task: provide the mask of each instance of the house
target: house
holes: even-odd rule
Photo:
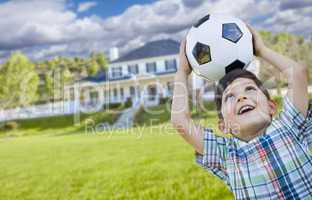
[[[146,106],[150,106],[157,105],[162,97],[172,97],[174,76],[179,64],[179,43],[173,40],[160,40],[147,43],[143,46],[136,49],[123,56],[118,57],[118,50],[114,47],[110,53],[110,58],[115,58],[110,62],[108,73],[100,72],[95,76],[84,78],[71,85],[65,86],[63,99],[60,101],[39,105],[35,105],[25,108],[18,108],[6,110],[0,110],[0,121],[16,119],[32,118],[70,114],[80,112],[100,111],[105,104],[118,103],[123,103],[130,99],[134,105],[144,104]],[[195,104],[198,97],[211,100],[214,98],[213,89],[208,83],[196,75],[192,74],[189,79],[191,94]],[[247,67],[257,74],[259,73],[259,61],[255,60]],[[311,85],[308,92],[312,91]],[[272,90],[272,94],[277,93]]]
[[[168,39],[166,40],[160,40],[147,43],[143,46],[136,49],[110,62],[107,73],[101,72],[93,77],[88,77],[83,79],[71,86],[67,87],[68,94],[67,96],[70,100],[79,99],[81,105],[102,105],[112,103],[123,103],[130,99],[134,105],[141,103],[148,106],[157,105],[161,98],[172,96],[174,76],[180,61],[178,57],[180,43],[173,40]],[[116,52],[114,54],[116,58]]]

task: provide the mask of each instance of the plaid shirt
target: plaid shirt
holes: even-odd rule
[[[278,118],[274,119],[264,134],[251,140],[247,143],[235,138],[226,138],[213,134],[211,129],[205,129],[204,134],[204,151],[203,155],[197,154],[196,159],[197,163],[224,181],[233,193],[236,199],[312,199],[312,110],[311,104],[306,119],[295,107],[289,99],[285,96],[284,100],[283,109]]]

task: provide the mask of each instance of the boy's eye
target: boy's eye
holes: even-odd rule
[[[230,93],[231,94],[227,94],[225,97],[225,102],[229,101],[227,100],[232,100],[234,97],[234,95]]]
[[[245,90],[248,91],[252,90],[256,90],[257,89],[253,86],[247,86]]]

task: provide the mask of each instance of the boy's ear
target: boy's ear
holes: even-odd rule
[[[219,129],[222,133],[226,133],[225,128],[226,130],[224,120],[220,119],[219,119],[218,123],[218,127]]]
[[[270,114],[272,117],[277,113],[277,103],[275,101],[271,100],[269,100]]]

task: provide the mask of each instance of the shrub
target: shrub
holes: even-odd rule
[[[171,106],[172,102],[172,97],[164,97],[160,98],[159,104],[165,104],[169,103]]]
[[[107,105],[108,104],[104,105],[104,110],[109,108],[110,109],[121,109],[122,108],[122,104],[120,103],[110,103]]]
[[[3,127],[4,130],[14,130],[18,128],[18,123],[14,121],[10,121],[12,122],[6,122]]]
[[[127,99],[124,105],[124,108],[128,108],[132,106],[133,103],[131,98],[127,98]]]

